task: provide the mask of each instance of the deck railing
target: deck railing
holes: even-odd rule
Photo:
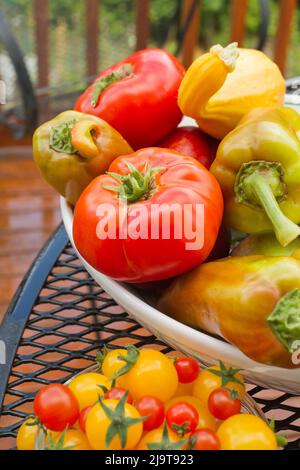
[[[36,38],[38,62],[38,86],[42,88],[47,87],[49,83],[49,0],[35,0],[35,12]],[[101,15],[101,0],[86,0],[86,73],[88,77],[97,74],[99,58],[98,39],[100,32],[99,28],[99,11]],[[297,0],[279,0],[279,19],[275,45],[274,58],[283,73],[286,69],[288,51],[294,15],[297,5]],[[185,33],[181,47],[181,58],[185,66],[189,65],[193,60],[198,41],[201,10],[201,0],[198,0],[198,5],[194,8],[192,18]],[[236,41],[242,46],[244,41],[246,26],[246,19],[249,0],[231,0],[230,4],[231,12],[231,41]],[[135,0],[136,24],[136,49],[147,47],[150,34],[149,10],[151,0]],[[183,25],[193,5],[194,0],[181,0],[181,23]]]

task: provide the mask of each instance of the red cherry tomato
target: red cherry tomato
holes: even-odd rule
[[[143,425],[144,431],[150,431],[157,428],[161,426],[164,420],[165,413],[164,408],[163,402],[155,397],[149,396],[145,396],[136,401],[136,405],[135,405],[141,416],[149,416],[144,422],[143,420]]]
[[[80,429],[85,433],[86,420],[89,412],[92,408],[92,406],[89,406],[81,410],[78,421]]]
[[[204,165],[208,169],[209,169],[216,155],[216,145],[213,144],[213,139],[196,127],[190,126],[184,126],[178,128],[166,137],[158,146],[174,150],[183,155],[186,155],[194,158]]]
[[[50,384],[41,389],[36,396],[34,402],[34,412],[36,416],[49,430],[56,431],[63,431],[67,428],[69,428],[75,424],[79,417],[79,405],[71,390],[67,386],[60,384]]]
[[[111,399],[120,400],[127,391],[127,390],[121,387],[115,387],[105,393],[105,398],[107,399]],[[127,403],[131,404],[133,403],[133,399],[131,395],[129,394],[128,393],[127,399]]]
[[[190,383],[194,381],[198,376],[200,371],[200,368],[198,363],[195,359],[188,357],[181,357],[174,362],[174,365],[176,369],[178,375],[178,379],[180,383]]]
[[[217,419],[224,420],[232,416],[240,413],[241,407],[241,400],[237,397],[232,397],[231,393],[235,394],[234,390],[231,391],[223,387],[224,388],[219,388],[213,391],[210,395],[208,399],[208,407],[212,415]]]
[[[218,437],[216,433],[209,429],[198,429],[192,433],[189,439],[190,449],[193,450],[220,450],[221,445]]]
[[[207,257],[207,261],[212,261],[223,258],[229,256],[231,245],[231,233],[229,229],[224,225],[226,224],[222,224],[219,230],[218,236],[215,244],[208,258]]]
[[[178,402],[167,410],[166,419],[169,428],[176,432],[182,436],[188,432],[193,432],[197,427],[199,420],[199,416],[198,412],[194,406],[185,402]]]

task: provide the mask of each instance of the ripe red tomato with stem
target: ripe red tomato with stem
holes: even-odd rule
[[[34,412],[36,416],[47,429],[54,431],[62,431],[73,426],[79,417],[79,404],[71,390],[67,386],[60,384],[50,384],[41,389],[37,394],[34,400]]]
[[[220,188],[215,178],[196,160],[167,149],[157,148],[146,148],[127,156],[118,157],[111,165],[108,174],[95,178],[80,196],[74,211],[73,234],[76,247],[88,263],[101,272],[116,280],[134,283],[141,283],[171,278],[188,271],[207,259],[216,241],[223,214],[223,200]]]
[[[208,407],[212,415],[216,418],[220,420],[225,420],[230,417],[234,415],[239,414],[241,409],[241,401],[238,397],[236,390],[232,390],[222,387],[215,390],[209,395],[208,402]]]
[[[198,376],[200,371],[200,367],[198,363],[195,359],[188,357],[185,356],[175,360],[174,365],[176,369],[178,375],[178,379],[180,383],[190,383],[194,381]]]
[[[185,402],[177,402],[168,409],[166,415],[166,420],[169,428],[176,432],[179,436],[183,436],[187,433],[193,432],[197,427],[199,420],[199,416],[198,412],[194,406]]]
[[[178,90],[184,74],[184,68],[174,56],[161,49],[153,49],[149,48],[137,52],[101,72],[94,82],[78,99],[75,105],[75,110],[102,118],[121,134],[134,149],[144,148],[156,144],[175,128],[182,118],[182,114],[177,103]]]
[[[138,399],[135,405],[141,416],[149,416],[143,423],[143,427],[144,431],[150,431],[159,428],[162,424],[164,420],[165,414],[164,405],[162,401],[155,397],[149,396],[145,396],[139,399]]]
[[[207,429],[198,429],[190,435],[189,442],[189,450],[220,450],[221,446],[220,441],[217,435],[213,430]]]
[[[105,398],[107,399],[111,399],[120,400],[127,391],[125,388],[119,387],[113,387],[113,388],[105,393]],[[133,399],[131,395],[128,393],[126,402],[130,404],[134,403],[133,402]]]

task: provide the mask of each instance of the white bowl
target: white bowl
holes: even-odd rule
[[[264,365],[251,360],[233,345],[187,326],[171,318],[159,311],[149,304],[129,285],[117,282],[106,276],[89,265],[79,254],[74,243],[72,234],[73,216],[73,211],[64,198],[61,198],[61,209],[63,221],[71,243],[86,269],[95,281],[120,305],[127,311],[129,315],[159,338],[174,348],[194,357],[207,364],[215,364],[219,359],[234,367],[241,369],[247,381],[269,388],[274,388],[295,394],[300,394],[300,369],[293,370]]]

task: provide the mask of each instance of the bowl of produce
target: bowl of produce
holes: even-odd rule
[[[173,347],[208,364],[214,364],[220,356],[231,366],[242,370],[248,381],[298,394],[300,387],[300,190],[300,115],[294,110],[284,106],[285,82],[277,66],[262,52],[240,48],[234,43],[224,48],[218,45],[199,57],[186,71],[175,57],[159,48],[140,51],[103,71],[77,101],[74,110],[67,111],[39,127],[34,136],[34,157],[45,179],[60,193],[62,217],[71,243],[91,276],[136,320]],[[245,239],[238,246],[232,235]]]
[[[200,368],[199,363],[194,359],[176,354],[166,355],[155,349],[139,349],[132,345],[119,349],[104,350],[98,355],[96,364],[74,376],[65,384],[51,384],[42,388],[35,397],[33,406],[34,414],[28,417],[20,427],[17,437],[17,449],[25,450],[196,450],[275,450],[284,444],[282,436],[276,436],[273,425],[268,422],[263,413],[246,392],[243,378],[238,370],[226,367],[223,362],[211,368]]]
[[[100,285],[135,319],[159,338],[176,349],[181,351],[209,364],[214,364],[220,356],[227,363],[234,367],[242,369],[247,380],[267,388],[275,388],[297,394],[300,386],[300,371],[270,366],[251,360],[236,347],[220,338],[192,328],[179,321],[175,320],[156,308],[154,304],[152,291],[148,292],[137,288],[132,285],[118,282],[94,269],[79,253],[74,242],[72,233],[73,219],[73,209],[65,200],[61,198],[61,208],[63,220],[70,240],[77,254],[87,270],[96,282]],[[189,304],[189,300],[187,297],[184,303]],[[236,278],[232,279],[234,285]]]

